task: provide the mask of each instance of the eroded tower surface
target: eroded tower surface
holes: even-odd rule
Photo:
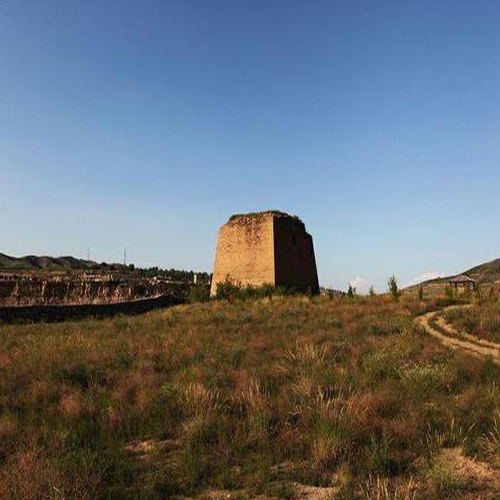
[[[314,294],[319,292],[319,286],[312,237],[306,231],[304,223],[298,218],[279,211],[267,211],[258,213],[234,215],[219,230],[212,280],[211,294],[215,295],[218,284],[228,279],[235,284],[259,286],[266,283],[276,286],[284,286],[303,291],[311,290]]]

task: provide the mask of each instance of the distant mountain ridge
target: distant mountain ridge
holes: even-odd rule
[[[82,269],[90,269],[96,266],[97,262],[82,259],[78,259],[71,256],[54,257],[46,256],[38,256],[30,255],[22,257],[12,257],[0,252],[0,271],[37,271],[41,270],[48,271],[62,271]]]
[[[479,265],[470,269],[464,273],[461,273],[469,277],[481,282],[490,283],[495,282],[500,280],[500,259],[495,259],[495,260]]]
[[[464,275],[482,283],[494,283],[500,281],[500,258],[474,267],[464,272],[451,276],[432,279],[409,288],[414,288],[415,286],[444,283],[447,282],[452,277],[460,275]]]
[[[0,252],[0,273],[15,274],[39,274],[62,273],[79,274],[83,271],[90,271],[100,273],[109,273],[117,275],[139,278],[163,277],[175,282],[192,283],[196,274],[197,284],[209,283],[211,279],[211,274],[204,271],[198,271],[160,268],[156,266],[146,268],[136,267],[132,262],[126,266],[118,263],[95,262],[90,260],[80,259],[70,256],[53,257],[49,256],[38,256],[30,255],[22,257],[13,257]]]

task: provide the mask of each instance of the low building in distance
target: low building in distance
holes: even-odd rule
[[[476,281],[473,279],[465,275],[460,275],[449,279],[449,283],[450,287],[456,290],[462,289],[463,290],[476,290]]]

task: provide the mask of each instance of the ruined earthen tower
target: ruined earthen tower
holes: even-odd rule
[[[224,282],[228,278],[236,284],[257,286],[267,283],[276,286],[287,286],[303,291],[310,289],[313,293],[318,293],[319,287],[312,237],[306,231],[304,223],[297,218],[278,211],[268,211],[259,213],[234,215],[219,229],[211,290],[211,295],[215,295],[218,283]]]

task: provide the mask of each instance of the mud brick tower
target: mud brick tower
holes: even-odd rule
[[[298,218],[279,211],[268,211],[264,212],[234,215],[219,230],[212,280],[211,295],[215,295],[218,283],[224,282],[228,278],[234,283],[257,286],[267,283],[276,286],[287,286],[303,291],[310,289],[313,293],[319,293],[319,286],[312,237],[306,231],[304,223]]]

